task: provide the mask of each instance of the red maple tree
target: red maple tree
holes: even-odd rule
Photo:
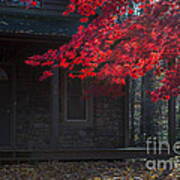
[[[81,23],[88,23],[87,27],[80,25],[77,33],[73,35],[71,41],[55,50],[50,50],[42,55],[35,55],[24,62],[33,66],[46,66],[47,70],[42,75],[41,80],[53,75],[53,71],[57,68],[64,68],[68,70],[70,78],[77,77],[83,79],[91,76],[96,86],[102,84],[95,89],[101,93],[106,89],[106,93],[116,95],[122,94],[121,88],[126,84],[126,78],[132,78],[136,79],[145,75],[148,71],[152,71],[158,77],[162,77],[160,88],[154,90],[151,94],[153,101],[161,99],[168,99],[172,96],[178,96],[180,92],[180,25],[179,11],[180,1],[176,0],[160,0],[156,2],[151,0],[147,4],[146,0],[70,0],[70,3],[62,15],[67,15],[74,12],[78,13],[82,16]],[[144,12],[140,15],[136,15],[131,7],[132,3],[136,4],[139,10]],[[120,23],[119,19],[126,14],[130,15]],[[34,5],[34,1],[28,1]],[[74,68],[77,72],[74,73]],[[89,18],[93,16],[95,18]]]

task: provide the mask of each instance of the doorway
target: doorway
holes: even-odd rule
[[[11,65],[0,64],[0,148],[3,147],[8,147],[11,145],[12,133],[12,127],[13,109],[13,80],[12,75],[13,69]]]

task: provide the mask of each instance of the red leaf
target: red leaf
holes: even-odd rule
[[[88,18],[81,18],[80,21],[82,23],[86,23],[88,20]]]
[[[37,3],[36,1],[32,1],[31,3],[34,7],[35,5],[36,7]]]
[[[128,12],[131,16],[134,12],[134,10],[133,9],[129,9],[129,12]]]

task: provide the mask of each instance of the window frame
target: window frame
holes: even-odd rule
[[[88,100],[87,98],[85,103],[86,113],[86,119],[68,119],[68,95],[67,83],[68,77],[67,72],[61,71],[60,76],[60,87],[61,93],[60,97],[61,101],[60,111],[61,115],[60,114],[63,123],[66,124],[71,125],[69,124],[85,125],[83,124],[90,125],[92,124],[93,116],[93,99],[92,97],[88,97]],[[86,87],[87,85],[89,80],[84,80],[85,81],[84,83]]]

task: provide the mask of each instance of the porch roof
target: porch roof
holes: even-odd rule
[[[30,9],[26,10],[23,8],[10,7],[6,7],[0,6],[0,33],[22,34],[37,35],[41,35],[45,36],[45,35],[57,37],[58,36],[65,36],[70,37],[76,32],[79,25],[79,19],[80,17],[76,14],[74,13],[68,16],[62,16],[62,12],[63,12],[65,8],[58,11],[47,11],[39,9]]]
[[[19,33],[23,34],[42,35],[61,36],[70,36],[76,32],[78,25],[78,23],[71,20],[67,21],[60,19],[62,20],[58,20],[58,19],[54,21],[48,20],[32,19],[22,18],[4,17],[0,19],[0,32],[10,33],[19,34]]]

